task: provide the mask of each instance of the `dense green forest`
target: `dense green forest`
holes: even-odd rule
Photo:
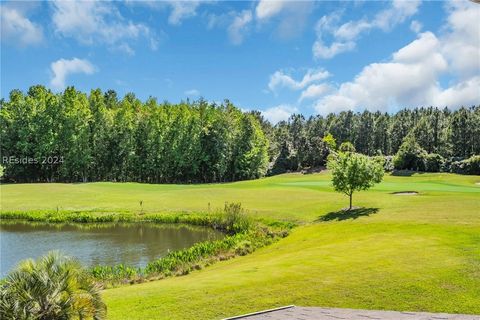
[[[307,118],[298,114],[292,115],[288,121],[284,121],[273,126],[262,118],[259,112],[254,112],[262,123],[262,127],[270,142],[270,148],[269,152],[272,163],[271,171],[276,173],[306,169],[323,165],[332,142],[324,138],[330,134],[335,140],[333,147],[338,146],[345,142],[352,143],[357,152],[371,156],[393,156],[406,149],[418,158],[424,158],[427,163],[429,158],[435,158],[445,166],[445,171],[449,171],[450,164],[480,154],[480,105],[473,107],[463,107],[453,111],[447,108],[441,109],[431,107],[427,108],[404,109],[392,115],[388,113],[365,111],[361,113],[350,111],[329,114],[325,117],[318,115]],[[441,167],[435,170],[427,170],[426,165],[415,164],[411,165],[397,163],[397,169],[411,169],[423,171],[440,171]]]
[[[257,119],[252,114],[244,113],[227,101],[219,106],[202,101],[172,105],[168,103],[159,103],[154,99],[148,99],[144,104],[131,93],[120,99],[114,91],[103,93],[99,90],[94,90],[88,95],[70,87],[60,94],[55,94],[41,86],[30,87],[26,95],[17,90],[11,92],[9,101],[1,101],[0,115],[2,164],[5,168],[5,179],[15,181],[95,181],[184,182],[215,182],[251,179],[266,175],[268,163],[268,143]]]
[[[228,101],[218,104],[203,100],[182,102],[178,104],[159,103],[153,97],[143,102],[130,93],[120,99],[114,91],[103,92],[97,89],[85,94],[70,86],[63,93],[56,94],[42,86],[32,86],[26,94],[18,90],[12,91],[8,100],[1,99],[0,115],[2,168],[5,180],[20,182],[47,181],[132,181],[158,183],[191,182],[219,182],[252,179],[269,174],[308,169],[324,165],[329,152],[344,142],[351,142],[358,152],[372,156],[398,155],[395,160],[386,161],[386,166],[426,171],[468,171],[468,158],[480,153],[480,106],[455,110],[431,108],[405,109],[393,114],[366,111],[362,113],[346,112],[306,118],[301,115],[294,115],[288,120],[274,125],[265,120],[258,111],[243,112]]]

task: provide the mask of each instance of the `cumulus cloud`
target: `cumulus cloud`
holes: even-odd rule
[[[290,105],[281,105],[273,107],[267,109],[267,110],[261,112],[264,117],[272,123],[275,124],[281,121],[285,121],[294,113],[298,112],[297,108]]]
[[[89,74],[93,74],[96,70],[95,66],[91,64],[88,60],[82,59],[74,58],[70,60],[64,59],[60,59],[52,63],[51,64],[51,69],[53,76],[50,83],[52,87],[57,90],[61,90],[65,88],[66,79],[68,75],[78,73]]]
[[[252,20],[252,14],[250,10],[244,10],[234,17],[232,22],[228,28],[228,33],[230,40],[233,44],[238,45],[242,43],[244,38],[244,33],[246,32],[248,25]]]
[[[270,76],[270,80],[268,86],[271,91],[274,92],[280,88],[285,87],[294,90],[299,90],[304,88],[311,83],[320,81],[326,79],[331,75],[328,71],[321,69],[309,69],[300,81],[297,81],[283,71],[277,71]]]
[[[316,103],[316,108],[319,113],[326,113],[337,110],[337,108],[353,109],[361,107],[365,107],[377,110],[399,105],[412,106],[422,105],[425,101],[425,97],[433,93],[438,76],[447,69],[447,62],[439,52],[440,44],[436,36],[430,32],[419,34],[418,39],[394,53],[391,61],[384,63],[374,63],[367,66],[360,72],[352,82],[343,83],[336,92],[323,98]]]
[[[444,90],[439,89],[441,88],[436,88],[436,93],[432,96],[433,105],[440,107],[445,106],[455,107],[464,106],[478,105],[480,98],[480,94],[479,90],[480,86],[480,76],[475,76],[471,78],[454,85]]]
[[[480,29],[477,22],[480,21],[480,5],[466,1],[465,2],[451,1],[448,5],[447,11],[449,14],[446,27],[447,31],[442,40],[442,53],[449,59],[451,68],[459,76],[464,79],[480,73]]]
[[[313,99],[318,98],[326,94],[327,92],[331,90],[331,86],[330,85],[325,83],[320,83],[322,84],[314,84],[310,85],[303,91],[302,92],[300,97],[299,100],[300,103],[306,99]]]
[[[384,31],[388,31],[416,13],[420,4],[419,0],[406,1],[402,0],[394,0],[390,5],[390,7],[377,13],[373,19],[369,20],[365,18],[358,20],[350,21],[343,24],[339,24],[341,16],[340,12],[334,12],[319,19],[316,25],[316,29],[317,38],[312,47],[312,51],[315,58],[329,59],[341,53],[353,50],[356,46],[356,41],[363,33],[373,29],[380,29]],[[333,36],[333,40],[329,45],[324,39],[326,34]]]
[[[391,60],[385,62],[368,64],[352,81],[342,83],[332,91],[324,95],[316,101],[315,106],[317,112],[323,114],[348,110],[360,110],[364,108],[387,111],[395,110],[399,107],[408,107],[429,106],[458,108],[456,107],[478,104],[480,100],[480,29],[476,23],[480,18],[480,6],[470,2],[462,2],[452,1],[446,5],[447,16],[445,24],[438,35],[428,31],[418,34],[417,39],[392,54]],[[412,23],[411,28],[416,32],[421,30],[421,23]],[[442,85],[442,79],[448,79],[448,85]],[[415,11],[410,7],[409,13]]]
[[[142,37],[146,38],[152,50],[157,49],[158,41],[153,33],[146,25],[126,20],[120,13],[113,2],[87,1],[53,1],[51,3],[53,10],[53,16],[52,16],[55,32],[59,35],[66,37],[72,37],[81,43],[88,45],[96,43],[106,44],[115,49],[121,50],[129,54],[133,54],[134,50],[130,46],[129,41],[138,39]]]
[[[345,110],[358,110],[362,108],[368,108],[376,110],[387,110],[402,107],[432,106],[441,107],[448,106],[454,108],[464,105],[471,105],[480,103],[480,60],[479,56],[480,48],[480,31],[471,20],[480,17],[480,8],[475,4],[466,2],[462,3],[452,2],[444,32],[438,37],[431,32],[424,32],[419,34],[417,39],[394,53],[390,61],[382,63],[373,63],[367,66],[351,81],[341,84],[334,92],[323,97],[316,102],[315,107],[318,112],[323,114]],[[441,86],[440,79],[443,75],[451,78],[449,86],[445,88]]]
[[[1,37],[2,41],[7,40],[12,41],[21,46],[35,45],[41,43],[43,40],[43,34],[42,27],[28,19],[21,11],[13,7],[10,7],[6,5],[0,5]]]

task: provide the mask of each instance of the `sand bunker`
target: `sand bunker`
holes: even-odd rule
[[[415,191],[403,191],[399,192],[395,192],[391,194],[402,196],[409,196],[416,195],[419,193]]]

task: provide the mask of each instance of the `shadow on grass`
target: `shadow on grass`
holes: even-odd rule
[[[356,219],[360,217],[367,216],[378,213],[379,209],[377,208],[355,208],[350,210],[346,209],[343,209],[338,211],[330,212],[320,217],[316,220],[317,222],[326,221],[331,221],[335,220],[340,221],[351,219]]]
[[[415,174],[422,174],[426,173],[421,171],[405,170],[396,170],[392,171],[391,175],[394,176],[409,177]]]

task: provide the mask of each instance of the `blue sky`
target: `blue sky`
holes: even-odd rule
[[[366,109],[394,112],[402,107],[432,106],[457,108],[461,105],[480,104],[480,5],[467,1],[395,1],[391,2],[373,1],[312,2],[262,1],[257,2],[241,1],[73,2],[1,2],[1,96],[6,99],[11,89],[27,90],[30,85],[42,84],[57,92],[70,85],[87,92],[93,88],[114,89],[121,95],[131,91],[143,100],[151,96],[174,102],[201,97],[213,101],[229,99],[241,108],[262,110],[267,118],[275,122],[297,111],[306,115],[351,110],[359,111]]]

